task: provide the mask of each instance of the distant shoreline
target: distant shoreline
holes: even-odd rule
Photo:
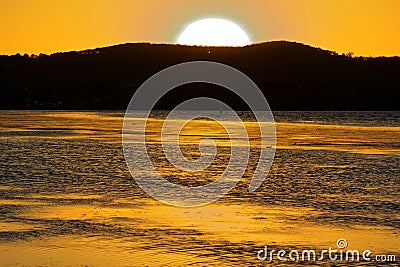
[[[180,63],[191,61],[214,61],[229,65],[243,72],[257,84],[266,98],[272,110],[316,110],[355,110],[399,110],[400,88],[400,57],[380,57],[374,58],[354,57],[350,54],[340,54],[298,43],[282,41],[275,41],[242,47],[206,47],[140,43],[136,44],[124,44],[108,47],[76,52],[58,53],[33,57],[26,55],[0,56],[0,109],[75,110],[122,110],[126,108],[133,95],[143,82],[156,73],[167,67]],[[188,99],[203,96],[214,98],[224,102],[236,110],[248,110],[242,100],[225,88],[203,83],[195,83],[176,88],[161,99],[155,109],[172,109],[178,104]]]

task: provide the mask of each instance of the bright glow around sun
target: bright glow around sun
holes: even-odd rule
[[[177,39],[177,44],[190,45],[220,46],[243,46],[251,44],[249,37],[245,31],[238,25],[228,20],[215,18],[209,18],[196,21],[188,25],[183,31]]]

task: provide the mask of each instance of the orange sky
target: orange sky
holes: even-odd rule
[[[357,55],[372,56],[387,55],[400,55],[400,0],[394,0],[265,0],[123,0],[72,0],[63,2],[51,0],[2,0],[0,4],[0,54],[31,53],[51,53],[59,51],[81,50],[129,42],[150,42],[173,43],[184,25],[193,20],[208,17],[216,17],[229,19],[240,24],[248,33],[253,42],[276,40],[292,40],[327,49],[346,53],[352,51]]]

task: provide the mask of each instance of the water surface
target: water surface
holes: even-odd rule
[[[320,249],[335,248],[337,238],[346,238],[350,249],[370,250],[377,254],[389,253],[399,255],[400,249],[399,227],[400,127],[400,112],[274,112],[277,128],[277,151],[273,166],[264,183],[256,192],[249,193],[247,189],[257,158],[257,126],[246,113],[242,116],[249,134],[255,141],[250,143],[252,152],[246,172],[232,192],[216,202],[198,208],[178,208],[165,205],[152,199],[136,185],[126,166],[122,151],[121,138],[123,112],[92,112],[2,111],[0,117],[0,260],[0,266],[85,266],[154,266],[205,265],[228,266],[265,264],[256,259],[256,252],[266,245],[278,249]],[[225,131],[212,121],[200,120],[192,122],[183,132],[180,141],[184,153],[189,157],[197,158],[199,152],[195,145],[204,137],[215,137],[219,148],[217,160],[205,171],[192,176],[182,173],[170,166],[160,154],[158,129],[162,123],[162,116],[155,115],[148,121],[149,133],[148,139],[150,157],[156,158],[155,165],[170,181],[193,186],[208,183],[223,171],[229,157],[229,141]],[[350,263],[336,262],[329,264],[346,265]],[[286,265],[276,260],[275,265]]]

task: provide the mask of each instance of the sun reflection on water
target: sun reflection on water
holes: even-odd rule
[[[252,153],[246,173],[232,192],[212,205],[195,208],[178,208],[164,205],[150,198],[135,184],[126,167],[121,149],[122,112],[0,112],[0,147],[3,153],[0,163],[0,265],[93,265],[97,266],[124,265],[257,265],[255,251],[265,245],[278,248],[333,248],[338,237],[346,237],[350,249],[368,249],[378,252],[399,252],[399,206],[400,126],[360,126],[337,124],[324,124],[277,121],[278,148],[273,168],[261,188],[252,194],[247,191],[259,145],[257,124],[251,121],[244,122],[249,134]],[[229,145],[243,145],[240,139],[232,141],[216,121],[196,120],[187,125],[182,131],[179,141],[186,156],[195,158],[199,155],[198,144],[202,138],[214,138],[219,149],[217,162],[197,177],[182,175],[180,182],[190,185],[208,182],[223,169],[229,156]],[[160,143],[159,128],[163,121],[156,118],[149,120],[149,140],[152,145]],[[159,157],[159,170],[179,179],[178,171],[164,164]],[[155,149],[149,151],[158,157],[160,151]]]

